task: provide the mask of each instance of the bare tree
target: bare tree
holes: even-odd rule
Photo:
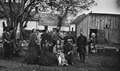
[[[18,24],[19,22],[20,24],[20,30],[23,31],[21,30],[27,26],[27,24],[28,20],[31,14],[31,12],[35,7],[38,3],[42,2],[42,0],[0,0],[0,14],[1,12],[3,17],[4,16],[6,18],[7,22],[7,26],[14,29],[17,28]]]
[[[80,12],[84,10],[89,10],[89,8],[91,8],[95,3],[95,1],[93,0],[45,0],[46,4],[50,7],[48,8],[51,8],[52,12],[58,13],[59,14],[58,19],[59,19],[58,26],[59,27],[61,27],[63,23],[64,20],[70,15],[76,15]]]

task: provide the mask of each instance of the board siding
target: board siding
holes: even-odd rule
[[[79,24],[77,26],[77,36],[79,36],[79,33],[81,29],[83,30],[85,35],[87,38],[88,39],[89,39],[89,35],[90,31],[88,30],[93,29],[103,30],[104,31],[103,35],[105,35],[101,41],[106,39],[110,42],[108,43],[115,43],[120,41],[120,37],[119,39],[120,35],[120,16],[118,15],[119,16],[115,15],[101,15],[97,14],[99,15],[95,14],[96,15],[93,14],[91,15],[86,16],[80,23],[79,21]],[[109,28],[106,28],[106,25],[109,25]]]

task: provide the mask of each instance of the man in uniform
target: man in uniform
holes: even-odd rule
[[[80,35],[77,39],[77,44],[76,44],[78,48],[77,49],[78,54],[79,52],[80,60],[85,63],[86,61],[85,60],[86,50],[87,42],[87,38],[84,36],[82,31],[81,30]]]

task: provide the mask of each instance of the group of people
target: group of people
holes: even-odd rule
[[[68,36],[68,34],[65,38],[65,39],[60,35],[59,30],[57,30],[52,34],[54,35],[50,35],[45,31],[47,30],[43,30],[42,33],[42,34],[38,31],[35,29],[34,30],[33,28],[32,33],[29,40],[28,49],[24,58],[24,62],[30,64],[38,64],[48,66],[58,65],[61,66],[73,65],[74,53],[73,54],[74,50],[74,49],[73,45],[75,41],[74,42],[74,38],[71,37],[73,36]],[[64,39],[64,43],[63,41]]]
[[[56,29],[56,30],[52,35],[48,34],[46,30],[43,30],[42,33],[35,29],[33,29],[32,31],[32,35],[31,33],[28,45],[28,48],[26,53],[24,57],[24,62],[28,64],[36,64],[48,66],[54,66],[58,65],[61,66],[74,65],[74,53],[76,49],[75,48],[73,45],[74,44],[76,44],[77,48],[77,52],[79,53],[80,61],[85,62],[86,62],[85,55],[86,57],[86,48],[88,44],[87,42],[87,38],[83,35],[83,31],[80,32],[80,36],[79,36],[75,39],[69,32],[65,37],[61,36],[59,29]],[[10,43],[12,43],[10,34],[13,33],[14,30],[10,31],[9,32],[9,28],[5,28],[7,29],[3,32],[3,40],[4,44],[3,42],[4,50],[4,59],[9,58],[10,58],[10,57],[13,52],[13,50],[11,50],[13,46],[11,46],[12,44]]]

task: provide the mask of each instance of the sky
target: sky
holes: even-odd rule
[[[85,13],[89,13],[91,11],[94,13],[105,13],[116,14],[120,14],[120,0],[96,0],[94,1],[98,4],[97,5],[91,8],[90,11],[85,11]],[[28,29],[35,28],[36,26],[36,22],[29,22]],[[42,26],[42,28],[43,28],[43,27]]]
[[[94,1],[98,4],[97,5],[92,7],[90,10],[90,11],[85,11],[85,13],[89,13],[91,10],[93,13],[105,13],[116,14],[120,14],[120,0],[96,0]],[[36,26],[37,25],[33,23],[35,22],[31,23],[33,22],[29,22],[28,29],[32,28],[31,27],[35,28]],[[66,29],[68,29],[67,27]],[[43,30],[43,27],[42,28]],[[65,28],[64,27],[64,29],[65,29]]]
[[[120,14],[120,0],[95,0],[97,4],[96,6],[92,7],[90,11],[92,11],[94,13],[105,13],[116,14]],[[88,10],[88,12],[89,12],[89,11]]]

